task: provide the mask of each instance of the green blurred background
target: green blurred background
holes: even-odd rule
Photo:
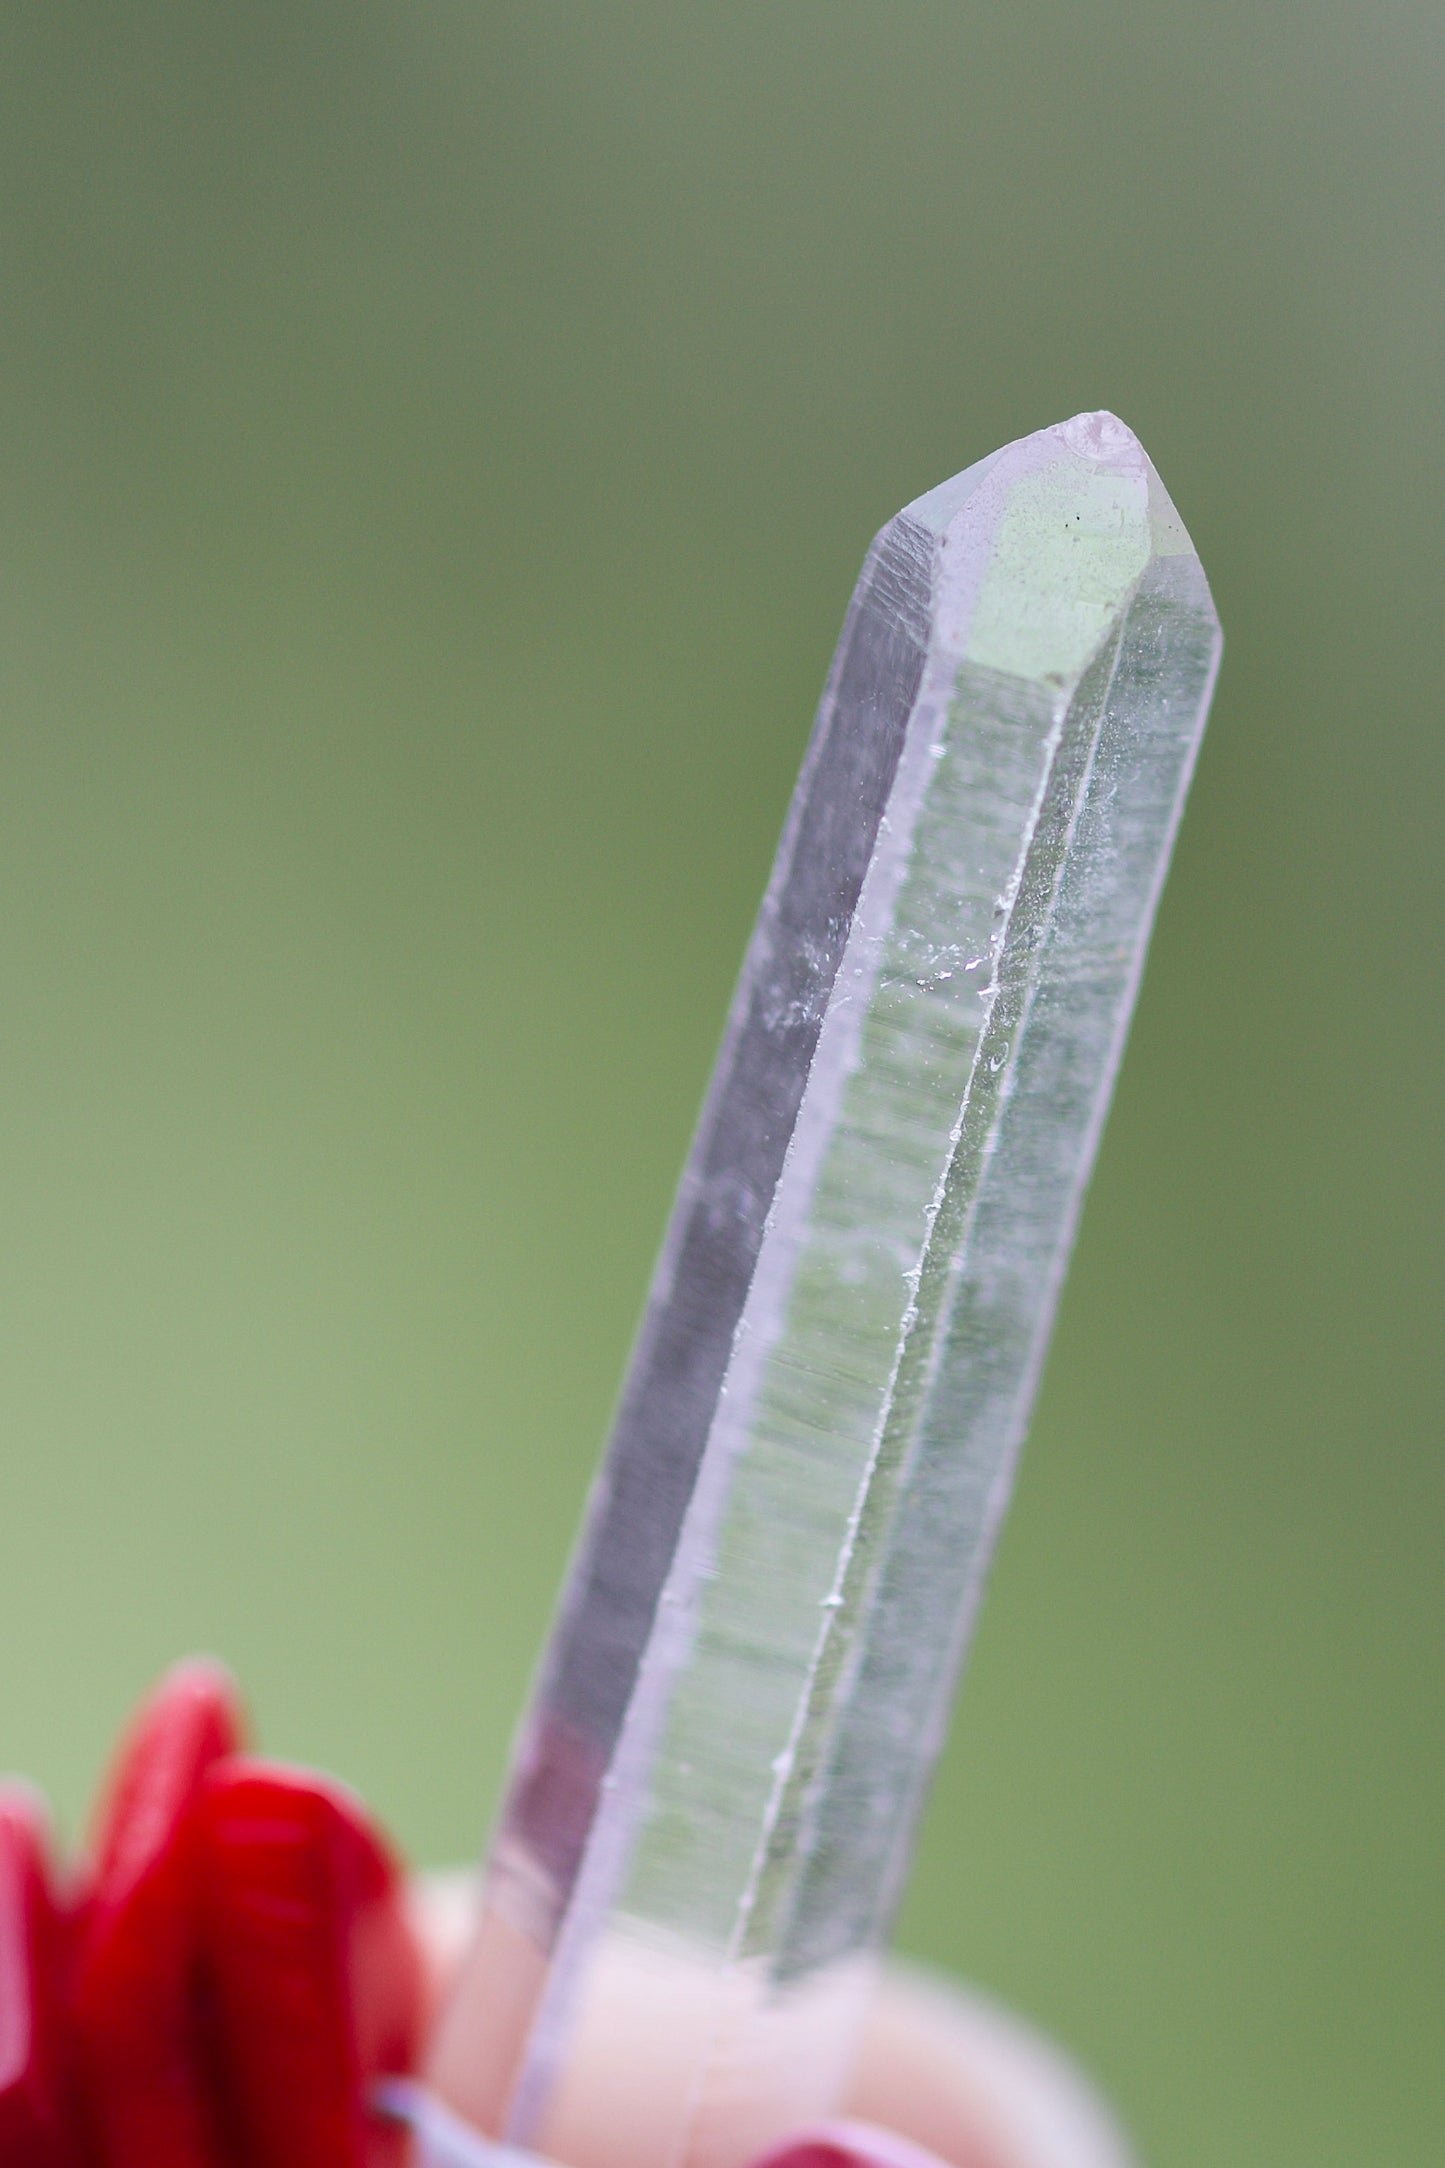
[[[0,1426],[0,1759],[46,1782],[72,1835],[122,1713],[175,1653],[208,1645],[241,1671],[270,1747],[349,1774],[421,1859],[464,1857],[480,1843],[846,597],[869,535],[900,503],[1000,442],[1086,406],[1116,407],[1144,436],[1201,548],[1228,632],[1227,665],[1027,1460],[901,1934],[1053,2026],[1102,2076],[1159,2168],[1424,2160],[1438,2139],[1440,1351],[1440,647],[1443,15],[1434,4],[1056,0],[932,5],[159,0],[13,0],[0,18]]]

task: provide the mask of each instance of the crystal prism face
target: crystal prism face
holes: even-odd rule
[[[579,2104],[614,2050],[616,2011],[652,2005],[673,2119],[628,2140],[650,2162],[737,2163],[836,2099],[870,1958],[886,1932],[1035,1389],[1217,663],[1219,630],[1198,559],[1141,446],[1112,415],[1088,415],[1016,443],[904,509],[874,542],[854,596],[665,1247],[606,1463],[498,1835],[471,1975],[441,2036],[434,2080],[472,2118],[583,2167],[603,2148]]]

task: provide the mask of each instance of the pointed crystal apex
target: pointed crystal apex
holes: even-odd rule
[[[1107,410],[1080,413],[1046,434],[1057,434],[1070,450],[1095,461],[1146,468],[1149,463],[1139,440],[1121,419]]]
[[[920,530],[946,553],[947,569],[937,625],[954,668],[972,663],[1059,688],[1075,684],[1121,620],[1152,560],[1195,556],[1190,539],[1142,444],[1124,422],[1108,411],[1083,413],[1018,440],[907,506],[894,524]],[[1199,585],[1211,620],[1217,623],[1200,574]]]

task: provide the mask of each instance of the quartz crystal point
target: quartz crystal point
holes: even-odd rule
[[[528,1719],[486,1878],[479,1930],[431,2058],[431,2087],[477,2129],[588,2168],[608,2152],[638,2168],[737,2168],[788,2129],[836,2106],[874,1957],[887,1930],[1033,1398],[1218,661],[1219,629],[1199,560],[1145,453],[1124,424],[1100,412],[1016,442],[905,508],[872,544],[849,610],[660,1261],[611,1442]],[[651,2104],[635,2129],[599,2105],[625,2091]]]

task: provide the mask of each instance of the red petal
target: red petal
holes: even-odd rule
[[[417,2052],[421,1993],[420,1963],[403,1910],[401,1870],[354,1795],[330,1780],[256,1761],[236,1761],[214,1772],[198,1802],[196,1823],[202,1868],[206,1966],[214,2000],[219,2067],[237,2136],[240,2168],[401,2168],[406,2136],[371,2113],[370,2096],[379,2077],[410,2070]]]
[[[0,1785],[0,2161],[4,2168],[75,2168],[77,2155],[62,2092],[60,1979],[61,1921],[49,1872],[47,1822],[42,1802],[25,1786]]]
[[[77,1951],[71,1998],[77,2052],[87,2117],[104,2168],[223,2168],[196,2003],[197,1921],[189,1815],[205,1772],[239,1745],[244,1724],[234,1683],[221,1667],[199,1659],[174,1668],[142,1709],[121,1747],[98,1829],[93,1877]]]

